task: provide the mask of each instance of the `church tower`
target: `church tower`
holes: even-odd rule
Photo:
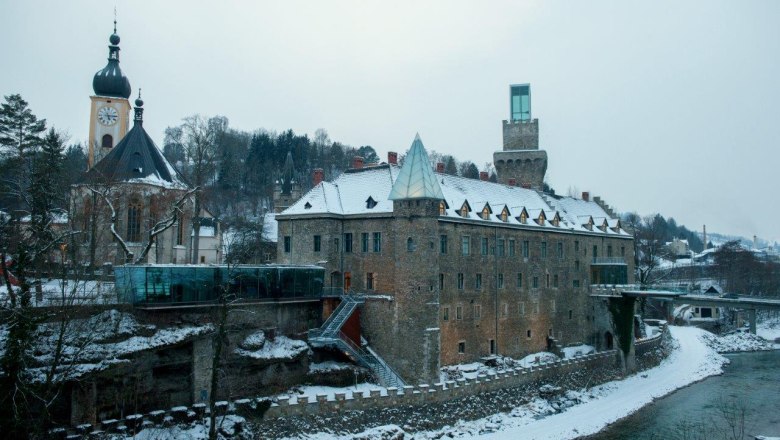
[[[115,146],[128,133],[131,106],[128,99],[131,93],[131,87],[128,79],[121,70],[119,64],[119,46],[120,38],[116,32],[116,19],[114,25],[114,32],[110,37],[108,64],[95,74],[93,80],[93,87],[94,95],[90,97],[91,104],[88,156],[88,167],[91,168]]]
[[[503,151],[494,152],[494,163],[499,183],[507,184],[511,181],[515,181],[521,186],[538,190],[543,188],[544,178],[547,168],[547,152],[539,149],[539,132],[538,119],[533,119],[531,113],[531,105],[530,84],[510,85],[510,120],[503,120]]]
[[[286,158],[281,177],[276,181],[275,185],[273,198],[274,202],[274,212],[280,213],[295,203],[302,195],[301,185],[294,179],[294,166],[291,152],[288,152]]]

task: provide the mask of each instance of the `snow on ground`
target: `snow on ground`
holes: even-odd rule
[[[185,426],[175,426],[163,428],[150,428],[144,429],[130,438],[137,440],[207,440],[210,424],[208,419],[204,419],[203,423],[198,423]],[[219,431],[232,436],[236,433],[237,424],[241,425],[242,438],[253,438],[252,433],[246,431],[245,418],[234,415],[228,415],[223,417],[217,417],[216,422]],[[126,438],[124,435],[116,434],[109,436],[110,439],[123,440]],[[219,436],[219,438],[225,438],[225,436]]]
[[[295,387],[285,393],[275,396],[273,400],[286,396],[290,398],[290,403],[296,403],[299,397],[308,396],[310,401],[316,400],[316,395],[327,395],[329,400],[335,399],[335,393],[345,393],[347,399],[350,399],[354,393],[365,393],[372,390],[379,390],[381,395],[387,396],[387,389],[375,384],[367,383],[358,383],[358,384],[346,387],[336,387],[311,385]]]
[[[566,347],[562,349],[565,358],[572,358],[589,354],[596,352],[595,347],[588,345],[581,345],[574,346]]]
[[[486,375],[513,368],[521,367],[528,368],[554,362],[560,358],[556,355],[548,352],[537,352],[529,355],[519,360],[508,357],[500,356],[492,356],[485,358],[480,362],[452,365],[441,368],[440,380],[443,382],[455,380],[462,378],[469,379],[474,379],[481,375]]]
[[[659,366],[621,380],[609,382],[583,391],[569,391],[555,400],[536,399],[509,412],[497,414],[473,421],[462,421],[454,426],[448,426],[436,431],[415,433],[412,438],[437,438],[448,437],[489,439],[498,440],[521,439],[567,440],[596,433],[608,425],[635,412],[655,399],[710,376],[721,374],[723,365],[729,361],[701,340],[706,331],[693,327],[683,327],[669,326],[670,332],[678,346]],[[382,433],[397,432],[398,427],[390,425],[370,430],[357,435],[341,437],[347,439],[381,438]],[[330,434],[321,433],[306,436],[306,438],[316,440],[334,437]]]
[[[705,333],[702,337],[708,345],[720,353],[727,353],[751,351],[772,350],[775,344],[769,342],[761,336],[742,331],[737,331],[721,336],[710,333]]]
[[[780,316],[775,318],[767,319],[757,324],[757,334],[765,339],[769,341],[774,341],[776,348],[780,349]]]
[[[314,363],[309,363],[309,373],[320,373],[336,371],[345,370],[352,370],[355,366],[352,364],[333,361],[324,361],[326,362]]]
[[[239,355],[262,360],[285,359],[294,359],[303,353],[309,351],[309,345],[304,341],[291,339],[285,336],[279,335],[272,340],[266,339],[262,331],[248,336],[239,347],[235,349],[235,353]]]
[[[79,281],[56,279],[42,279],[41,288],[43,295],[40,301],[36,298],[34,287],[32,293],[32,304],[37,307],[62,305],[64,299],[65,305],[110,304],[116,304],[118,301],[113,282],[95,281],[97,280],[85,281]],[[7,289],[4,284],[0,286],[0,303],[8,301]],[[13,290],[18,291],[18,286]]]

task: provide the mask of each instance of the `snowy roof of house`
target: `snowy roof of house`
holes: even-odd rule
[[[114,148],[87,172],[82,179],[82,183],[87,183],[91,181],[100,181],[107,183],[127,182],[132,183],[142,183],[169,188],[184,189],[189,188],[179,174],[163,155],[143,128],[142,124],[136,123],[133,127]]]
[[[444,196],[431,167],[429,159],[419,135],[417,134],[405,159],[388,197],[391,200],[422,199],[433,199],[442,200]]]
[[[481,222],[505,223],[500,216],[505,205],[510,212],[506,224],[521,225],[520,215],[524,208],[531,218],[523,226],[552,230],[568,230],[580,232],[627,236],[631,236],[622,229],[612,229],[612,224],[604,231],[594,228],[590,231],[581,217],[593,218],[598,227],[605,221],[616,224],[597,203],[568,197],[555,197],[530,189],[437,173],[431,170],[430,174],[435,178],[447,207],[443,218],[456,219],[468,219]],[[393,213],[393,202],[388,198],[402,171],[397,165],[383,165],[350,170],[340,175],[332,182],[321,182],[290,207],[277,216],[319,215],[358,215],[389,214]],[[493,211],[486,220],[480,217],[481,211],[487,202]],[[460,209],[465,202],[476,211],[468,212],[466,217],[461,216]],[[540,225],[533,221],[543,211],[547,221]],[[557,227],[551,221],[557,212],[561,219]],[[370,197],[376,204],[367,203]]]

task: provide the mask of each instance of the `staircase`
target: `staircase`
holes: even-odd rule
[[[308,339],[310,345],[314,347],[328,347],[340,350],[356,363],[372,371],[382,386],[402,388],[405,384],[401,378],[374,350],[369,347],[366,340],[361,337],[360,345],[354,342],[341,331],[343,325],[359,305],[365,303],[362,298],[351,295],[344,295],[339,305],[319,329],[309,330]]]

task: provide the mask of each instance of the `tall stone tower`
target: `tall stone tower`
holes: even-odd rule
[[[273,198],[274,204],[274,212],[280,213],[294,204],[302,195],[301,187],[300,183],[295,180],[294,166],[291,152],[288,152],[285,162],[281,177],[275,183]]]
[[[119,67],[119,46],[120,38],[116,32],[116,19],[114,25],[114,32],[110,37],[108,64],[93,76],[93,90],[95,94],[90,97],[91,105],[88,156],[88,167],[91,168],[115,146],[128,133],[131,105],[128,99],[131,93],[130,83]]]
[[[511,178],[516,180],[517,184],[526,187],[540,190],[542,189],[547,166],[547,152],[539,149],[539,136],[538,119],[533,119],[531,112],[531,103],[530,84],[510,85],[510,119],[503,121],[503,151],[495,152],[493,157],[499,183],[508,184]]]

